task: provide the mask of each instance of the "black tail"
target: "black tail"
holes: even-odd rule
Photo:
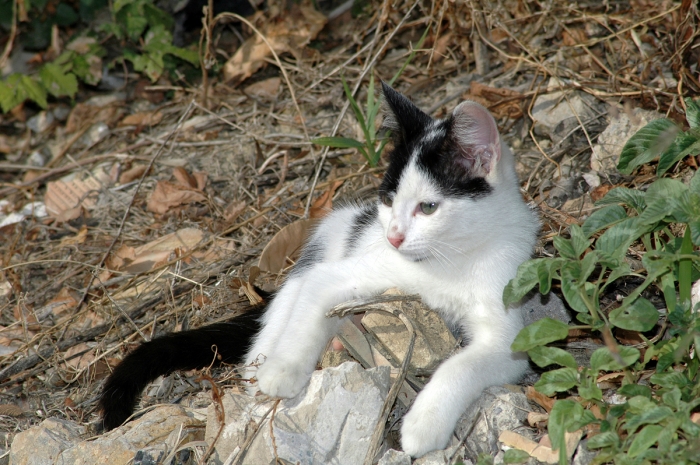
[[[257,334],[261,325],[259,320],[266,306],[261,305],[228,322],[215,324],[192,330],[168,334],[143,344],[126,356],[106,381],[99,400],[99,407],[103,414],[103,423],[106,430],[111,430],[121,425],[130,416],[143,389],[152,381],[158,377],[175,371],[202,368],[212,365],[216,366],[222,362],[229,363],[237,363],[241,361],[247,350],[253,337]],[[214,344],[219,357],[215,360],[213,348]]]

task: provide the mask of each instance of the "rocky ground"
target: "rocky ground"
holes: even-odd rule
[[[173,374],[148,388],[141,402],[146,414],[107,435],[97,435],[96,395],[104,378],[128,350],[158,334],[219,321],[246,310],[256,299],[251,283],[272,290],[284,279],[311,219],[324,215],[334,203],[371,196],[381,180],[383,161],[373,168],[353,149],[323,149],[309,139],[335,134],[364,140],[362,130],[349,108],[340,79],[346,80],[362,106],[367,99],[369,76],[388,80],[414,55],[395,85],[434,117],[443,117],[463,98],[481,101],[496,117],[504,140],[514,149],[524,197],[540,210],[543,226],[537,255],[552,255],[552,237],[591,214],[595,202],[614,186],[642,187],[655,176],[644,168],[629,177],[616,171],[617,156],[628,137],[650,120],[664,116],[683,122],[683,97],[699,95],[698,64],[700,57],[696,6],[689,2],[632,0],[601,2],[482,1],[373,3],[359,17],[345,11],[334,17],[297,4],[288,11],[271,9],[254,20],[277,53],[236,54],[239,43],[230,29],[222,28],[215,51],[226,64],[207,88],[160,82],[155,86],[132,74],[110,91],[82,91],[74,104],[53,101],[43,112],[28,106],[0,118],[0,426],[2,458],[17,463],[261,463],[362,463],[370,449],[384,465],[411,463],[397,448],[397,422],[433,366],[456,346],[452,334],[432,316],[422,323],[414,351],[422,362],[402,369],[402,348],[383,336],[378,315],[364,316],[362,333],[351,324],[340,337],[346,349],[327,353],[309,388],[295,400],[258,402],[241,394],[232,370]],[[418,464],[475,463],[482,452],[500,459],[508,446],[530,451],[531,463],[553,460],[544,434],[549,401],[528,388],[538,377],[534,371],[521,385],[489,389],[461,421],[450,448],[413,462]],[[569,318],[554,294],[543,303],[537,298],[524,307],[532,319],[545,315]],[[602,341],[571,337],[566,347],[581,363]],[[589,463],[581,435],[570,438],[573,463]],[[693,158],[674,167],[674,175],[684,180],[697,168]],[[259,40],[253,29],[244,27],[241,39]],[[389,393],[393,382],[404,375],[398,394]],[[378,422],[385,402],[389,418]],[[427,27],[427,41],[416,46]]]

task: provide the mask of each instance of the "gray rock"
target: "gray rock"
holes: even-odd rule
[[[398,451],[393,449],[389,449],[382,457],[379,461],[377,465],[411,465],[411,457],[403,451]]]
[[[578,444],[572,463],[572,465],[589,465],[597,455],[597,452],[589,450],[587,446],[588,439],[585,439]]]
[[[540,294],[537,290],[526,296],[522,302],[521,309],[525,325],[528,325],[546,317],[561,321],[567,324],[571,322],[571,316],[560,298],[556,295],[552,293],[545,295]]]
[[[602,174],[607,173],[616,172],[616,168],[621,151],[628,139],[640,129],[653,120],[663,117],[660,113],[637,108],[629,112],[619,112],[610,122],[608,126],[599,136],[596,144],[594,145],[591,157],[590,165],[592,169]]]
[[[52,465],[58,462],[58,459],[62,452],[80,441],[80,436],[85,434],[85,428],[72,421],[52,418],[48,418],[38,425],[17,434],[12,443],[10,451],[10,462],[14,465]]]
[[[77,146],[82,147],[91,147],[99,142],[108,136],[110,132],[110,130],[106,123],[102,122],[99,122],[94,124],[80,137],[76,143]]]
[[[464,449],[459,445],[455,445],[442,450],[432,451],[419,458],[414,461],[413,465],[451,465],[457,463],[461,463],[465,465],[472,465],[473,463],[471,460],[464,458]]]
[[[477,401],[473,403],[459,421],[456,430],[456,437],[461,438],[467,436],[464,442],[466,449],[466,458],[476,462],[478,455],[484,452],[494,457],[500,450],[498,438],[503,431],[515,431],[524,436],[534,439],[534,434],[525,426],[528,413],[531,409],[525,395],[515,386],[513,390],[500,386],[495,386],[486,389]]]
[[[322,464],[355,465],[363,462],[369,446],[371,437],[390,386],[390,368],[382,367],[365,370],[357,363],[347,362],[337,367],[316,371],[304,391],[295,398],[282,400],[275,408],[275,401],[263,401],[246,395],[228,391],[223,397],[225,424],[212,456],[215,463],[228,463],[236,457],[245,441],[251,434],[256,436],[245,451],[243,462],[247,465],[268,464],[274,462],[275,457],[303,465]],[[220,427],[214,406],[210,406],[206,437],[211,444],[218,434]],[[271,434],[269,421],[274,417]]]
[[[535,131],[541,135],[547,135],[555,142],[559,142],[578,127],[581,123],[585,124],[597,114],[597,103],[593,97],[580,91],[562,90],[556,90],[568,85],[554,77],[549,80],[547,92],[539,95],[536,100],[532,109],[532,114],[535,124]]]
[[[30,118],[27,122],[27,127],[35,133],[41,133],[48,129],[52,125],[54,121],[54,116],[52,112],[46,111],[41,111],[36,115]]]

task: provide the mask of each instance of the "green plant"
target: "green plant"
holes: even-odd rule
[[[0,81],[0,110],[7,112],[29,99],[44,109],[47,105],[48,96],[73,98],[77,93],[80,82],[90,85],[98,85],[102,75],[102,60],[107,51],[100,44],[105,38],[98,41],[96,33],[84,32],[68,44],[65,51],[53,60],[44,64],[30,75],[15,73]],[[198,67],[199,61],[197,52],[174,46],[170,30],[173,19],[153,4],[152,0],[117,0],[112,6],[113,21],[102,26],[101,32],[105,32],[130,45],[125,46],[123,53],[117,60],[124,59],[131,61],[135,70],[145,74],[155,82],[166,70],[174,70],[182,60]],[[47,0],[32,0],[26,2],[33,17],[29,22],[28,33],[20,39],[25,46],[31,45],[37,48],[47,48],[51,29],[55,27],[75,26],[80,19],[87,22],[98,9],[108,6],[105,0],[79,0],[77,12],[67,3],[60,2],[51,16],[45,9]],[[5,18],[14,18],[13,8],[16,3],[0,0],[0,12],[10,10],[10,15]],[[0,26],[7,27],[3,22]]]
[[[315,138],[311,141],[318,145],[339,148],[356,148],[373,168],[377,165],[384,147],[389,141],[388,136],[379,140],[375,120],[381,106],[381,100],[375,96],[375,84],[373,75],[371,73],[368,85],[366,111],[361,109],[345,79],[341,78],[346,96],[364,135],[364,142],[352,138],[332,136]],[[414,57],[417,49],[421,47],[427,36],[429,27],[422,36],[416,46],[402,66],[387,84],[392,85],[397,80]]]
[[[629,139],[623,148],[618,165],[618,170],[624,174],[628,174],[638,167],[653,160],[658,156],[657,175],[662,175],[677,162],[689,155],[700,155],[700,106],[690,98],[686,98],[686,119],[689,125],[690,129],[686,131],[681,130],[674,122],[666,118],[657,119],[649,123]]]
[[[554,364],[560,368],[545,372],[534,388],[548,396],[576,390],[579,397],[557,400],[549,417],[548,428],[553,447],[560,450],[560,463],[565,464],[565,432],[587,427],[600,433],[590,436],[588,448],[600,450],[594,463],[637,464],[687,464],[700,462],[700,426],[692,422],[690,416],[700,405],[699,362],[694,348],[700,347],[700,316],[691,306],[691,285],[699,276],[700,255],[694,249],[700,242],[700,175],[696,174],[687,186],[680,181],[663,178],[652,183],[645,192],[621,187],[612,190],[597,204],[603,206],[582,223],[569,228],[570,238],[556,236],[553,241],[559,257],[533,259],[522,264],[516,276],[504,289],[504,303],[510,304],[518,301],[536,285],[543,294],[550,292],[553,281],[559,281],[563,295],[582,325],[572,326],[547,318],[526,326],[511,345],[514,351],[526,351],[534,363],[543,368]],[[549,344],[566,338],[571,328],[599,332],[606,345],[592,353],[589,367],[579,367],[571,354]],[[601,372],[620,371],[624,378],[617,394],[626,398],[625,404],[607,404],[596,382]],[[622,278],[641,282],[611,310],[601,308],[600,300],[608,288]],[[638,348],[619,344],[614,337],[617,329],[637,332],[647,348],[643,354]],[[643,294],[652,290],[654,285],[663,295],[667,311],[663,316]],[[642,257],[643,270],[633,271],[626,260],[628,250],[634,243]],[[670,339],[661,340],[661,333],[651,340],[644,334],[655,329],[662,333],[668,324]],[[638,384],[645,369],[654,371],[646,384]],[[588,407],[598,406],[603,417],[596,417]]]

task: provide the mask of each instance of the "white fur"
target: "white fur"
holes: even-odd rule
[[[247,356],[247,363],[259,362],[259,368],[251,367],[249,375],[257,377],[259,390],[271,396],[292,397],[300,393],[308,381],[327,342],[338,329],[339,320],[326,318],[325,314],[332,306],[354,298],[380,293],[392,287],[420,294],[424,302],[465,333],[471,342],[438,368],[403,420],[401,431],[403,450],[414,457],[446,446],[461,414],[487,386],[517,381],[527,365],[525,354],[511,352],[510,344],[523,325],[519,308],[505,308],[502,301],[502,289],[515,274],[520,263],[530,257],[539,224],[520,196],[512,154],[497,140],[489,148],[496,152],[486,178],[494,190],[480,199],[444,197],[416,164],[415,157],[404,170],[391,208],[379,203],[378,221],[363,230],[353,251],[348,254],[345,248],[358,207],[349,207],[335,211],[325,218],[311,238],[312,243],[323,245],[324,260],[289,277],[273,301],[264,318],[264,326]],[[420,202],[437,202],[439,206],[432,215],[423,215],[419,209]],[[404,235],[405,239],[397,250],[387,241],[389,231]]]

